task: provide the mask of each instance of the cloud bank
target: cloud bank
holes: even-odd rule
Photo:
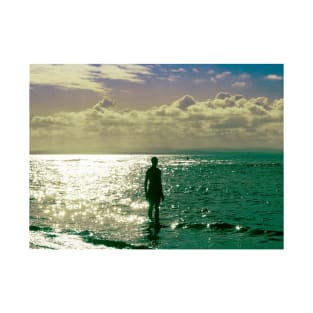
[[[265,97],[251,98],[247,99],[240,95],[234,95],[224,92],[219,92],[215,98],[197,102],[191,95],[186,95],[170,104],[166,104],[143,111],[137,110],[116,111],[114,100],[106,98],[87,109],[77,112],[59,112],[49,116],[32,116],[30,123],[30,148],[32,152],[41,151],[47,153],[117,153],[140,152],[164,152],[174,150],[205,149],[283,149],[283,98],[270,101]]]

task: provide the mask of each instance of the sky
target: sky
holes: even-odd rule
[[[283,150],[283,64],[109,64],[31,64],[30,69],[30,153],[37,153],[162,153],[174,151],[205,150]]]

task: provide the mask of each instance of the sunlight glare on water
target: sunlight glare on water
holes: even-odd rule
[[[105,227],[110,236],[118,239],[132,239],[139,232],[138,227],[146,221],[146,200],[133,198],[142,192],[142,178],[138,174],[138,168],[133,170],[138,157],[129,158],[128,156],[117,155],[65,156],[58,155],[56,156],[33,156],[31,166],[31,199],[35,199],[31,204],[31,216],[38,216],[42,219],[49,220],[53,228],[64,229],[70,227],[70,230],[79,231],[92,229],[101,233]],[[142,162],[142,174],[148,163]],[[123,228],[123,233],[116,231]]]

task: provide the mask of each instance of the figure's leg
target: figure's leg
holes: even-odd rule
[[[148,217],[150,220],[151,221],[152,221],[152,217],[153,207],[153,202],[151,201],[149,201]]]
[[[158,224],[159,224],[159,207],[156,206],[155,209],[155,223]]]
[[[155,213],[154,211],[155,217],[155,222],[158,226],[159,222],[159,206],[160,202],[158,201],[156,201],[155,206]]]

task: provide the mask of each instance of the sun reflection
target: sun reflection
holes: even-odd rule
[[[179,223],[180,222],[176,221],[172,223],[171,223],[170,227],[172,230],[176,229],[176,228]]]
[[[144,225],[147,221],[147,203],[140,192],[145,168],[150,160],[142,161],[142,156],[101,155],[89,156],[81,155],[69,156],[57,156],[44,156],[38,157],[38,166],[42,166],[38,174],[36,171],[31,189],[31,197],[35,199],[31,201],[31,210],[37,215],[44,213],[51,226],[61,231],[69,229],[79,231],[92,230],[106,237],[116,238],[120,240],[134,240],[142,237]]]
[[[65,211],[60,211],[58,214],[59,217],[64,217],[65,215]]]
[[[138,210],[142,210],[147,208],[147,203],[144,201],[134,201],[136,202],[132,202],[130,205],[131,209]]]
[[[236,225],[235,227],[236,231],[240,231],[244,229],[244,227],[240,225]]]
[[[127,222],[142,224],[143,223],[148,219],[146,218],[135,215],[130,215],[132,216],[128,216],[126,219]]]

